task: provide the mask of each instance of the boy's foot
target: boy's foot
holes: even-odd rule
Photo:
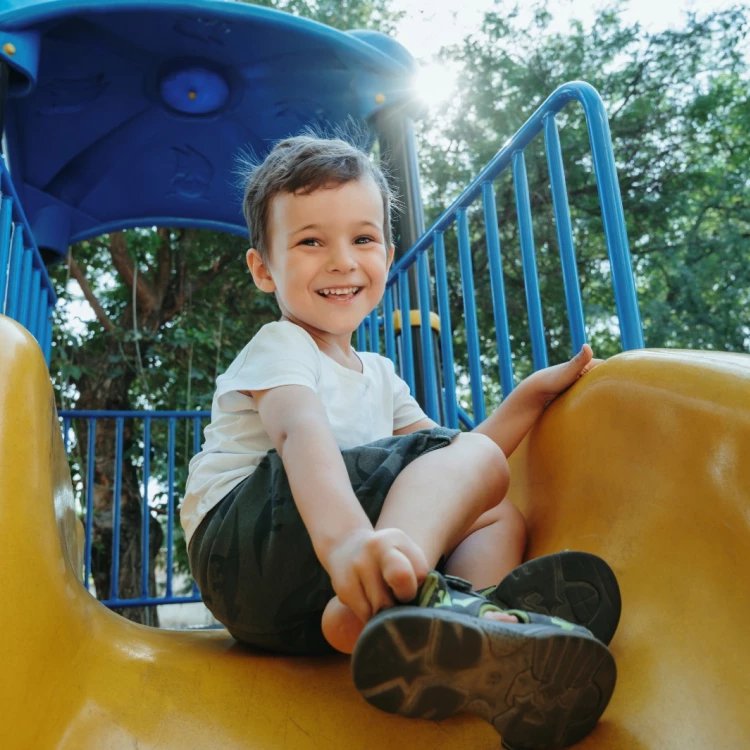
[[[537,750],[568,745],[583,739],[594,727],[610,700],[616,678],[616,666],[609,650],[584,628],[556,618],[516,611],[519,623],[500,622],[480,616],[483,605],[469,583],[431,570],[415,601],[408,605],[400,605],[378,613],[366,625],[356,645],[351,663],[355,685],[366,701],[385,711],[412,717],[440,720],[462,711],[475,712],[495,727],[505,742],[518,750]]]
[[[564,551],[531,560],[521,565],[504,578],[497,586],[478,591],[491,602],[502,608],[516,608],[541,614],[555,616],[586,627],[603,643],[609,644],[615,632],[621,615],[621,600],[619,587],[613,571],[605,561],[593,554],[576,551]]]

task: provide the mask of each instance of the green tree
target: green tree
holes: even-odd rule
[[[748,66],[742,51],[748,28],[747,8],[739,7],[700,18],[691,14],[682,30],[651,33],[623,22],[618,4],[600,12],[589,31],[576,21],[564,32],[550,32],[551,17],[540,5],[527,23],[510,3],[498,3],[479,29],[457,46],[443,51],[445,57],[460,64],[460,92],[430,120],[421,123],[422,177],[427,188],[429,220],[436,217],[556,87],[570,80],[586,80],[600,92],[608,111],[647,345],[750,352],[750,333],[746,313],[750,284],[750,250],[748,244],[750,193],[742,165],[750,158],[748,131]],[[568,105],[559,119],[581,286],[590,340],[601,357],[620,351],[607,254],[583,115],[577,105]],[[546,162],[541,136],[526,151],[546,336],[551,364],[564,360],[571,350]],[[512,179],[505,173],[495,184],[515,371],[518,379],[531,372],[529,335]],[[487,366],[485,388],[489,407],[499,399],[487,258],[482,221],[472,221],[472,245],[483,354]],[[454,334],[459,371],[467,370],[460,283],[454,261],[451,276]],[[449,235],[449,255],[456,241]]]

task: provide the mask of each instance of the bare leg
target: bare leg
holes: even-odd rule
[[[504,497],[509,481],[507,463],[503,454],[493,442],[481,435],[465,434],[459,436],[450,446],[424,455],[414,461],[397,477],[386,499],[376,528],[398,528],[406,532],[424,552],[429,566],[434,567],[442,554],[456,550],[484,514],[498,506],[498,498]],[[327,606],[323,616],[322,626],[325,637],[333,647],[345,653],[350,653],[364,625],[336,596]],[[467,567],[467,555],[483,553],[490,545],[489,534],[475,553],[468,549],[462,550],[455,569]],[[483,527],[499,519],[486,517]],[[405,569],[404,578],[410,577],[410,571]],[[496,615],[496,619],[516,619]],[[495,539],[494,545],[502,544],[502,540]],[[495,583],[501,578],[497,577],[491,583]]]
[[[449,555],[445,572],[471,581],[476,590],[494,585],[522,563],[527,534],[525,521],[521,513],[509,500],[505,499],[499,505],[482,515],[467,535]]]

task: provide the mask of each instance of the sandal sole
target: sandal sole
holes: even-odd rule
[[[493,725],[505,742],[517,750],[539,750],[573,744],[590,733],[608,704],[616,681],[616,664],[608,649],[594,638],[545,625],[503,623],[438,609],[425,609],[405,606],[386,611],[370,620],[358,640],[352,658],[352,674],[357,689],[368,703],[386,712],[439,721],[462,711],[474,712]]]
[[[511,573],[500,583],[490,600],[505,609],[517,609],[557,617],[584,626],[605,644],[609,644],[616,630],[621,614],[621,599],[620,590],[614,572],[604,560],[590,553],[574,551],[566,551],[536,558],[525,563]]]

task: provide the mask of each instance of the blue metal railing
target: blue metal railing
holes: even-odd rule
[[[210,411],[60,411],[65,449],[70,454],[72,429],[76,420],[85,420],[87,425],[86,451],[80,454],[81,465],[82,505],[85,514],[84,582],[89,589],[92,568],[91,557],[92,552],[97,425],[104,420],[115,420],[114,470],[108,486],[113,487],[111,503],[112,521],[111,575],[110,592],[97,592],[105,606],[114,607],[200,602],[201,598],[194,581],[189,595],[175,595],[173,589],[175,504],[175,461],[177,424],[192,423],[191,456],[201,450],[201,421],[210,419]],[[141,518],[141,576],[139,597],[122,599],[119,592],[121,528],[121,503],[113,501],[122,495],[124,460],[134,461],[140,477]],[[149,591],[150,566],[149,559],[149,525],[152,514],[152,483],[156,483],[161,491],[166,493],[166,509],[161,512],[167,517],[164,549],[165,593],[160,596],[152,596]],[[125,420],[142,421],[142,453],[139,459],[123,457],[123,440]],[[158,477],[153,470],[154,460],[157,456],[152,439],[154,423],[166,423],[167,444],[161,455],[161,470]]]
[[[34,239],[2,156],[0,156],[0,313],[12,318],[28,329],[36,339],[43,351],[48,365],[50,360],[52,329],[52,314],[57,298],[45,266]]]
[[[582,106],[586,120],[610,264],[623,350],[642,348],[644,344],[611,137],[604,105],[595,89],[584,82],[574,82],[558,87],[412,247],[392,266],[382,306],[385,336],[385,354],[398,364],[402,376],[414,391],[414,369],[410,325],[404,323],[400,340],[396,340],[392,321],[395,290],[403,321],[410,321],[408,271],[417,262],[421,337],[424,353],[428,348],[433,280],[428,272],[427,251],[434,249],[434,282],[441,329],[444,422],[450,427],[483,421],[485,409],[468,218],[468,211],[481,194],[485,226],[499,371],[503,396],[513,390],[514,379],[494,189],[494,181],[509,168],[513,177],[534,370],[546,367],[548,361],[536,260],[524,149],[543,131],[573,351],[577,351],[587,341],[556,115],[570,102],[577,101]],[[471,417],[457,405],[444,238],[445,230],[456,224],[468,357],[468,381],[473,413]],[[378,340],[365,334],[375,331],[374,314],[358,330],[358,342],[363,348],[367,340],[370,351],[380,351]],[[423,367],[424,393],[437,392],[435,367]]]

